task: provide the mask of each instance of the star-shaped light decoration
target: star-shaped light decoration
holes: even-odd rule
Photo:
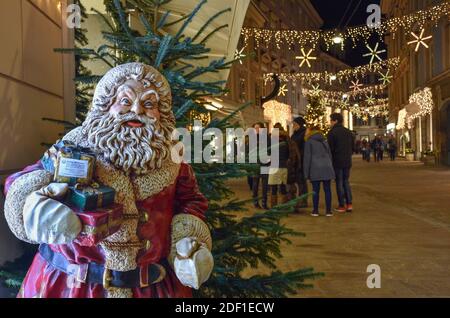
[[[390,70],[388,70],[386,74],[384,74],[380,72],[379,73],[381,76],[382,77],[378,80],[384,84],[382,85],[387,85],[391,83],[391,81],[393,78],[392,74],[391,76],[390,74]]]
[[[366,101],[368,105],[374,105],[376,102],[375,97],[374,99],[373,95],[368,96],[367,94],[366,96]]]
[[[287,84],[285,84],[282,86],[281,87],[279,91],[278,96],[286,96],[287,91],[288,93]]]
[[[320,86],[319,84],[315,86],[313,84],[312,86],[312,90],[310,92],[311,95],[314,96],[319,96],[321,94],[322,90],[321,91]]]
[[[300,68],[306,63],[309,68],[313,67],[312,66],[310,61],[315,60],[317,60],[317,57],[311,56],[313,49],[311,49],[306,53],[304,48],[301,48],[302,56],[296,56],[296,59],[301,60],[301,62],[299,66]]]
[[[413,32],[411,32],[412,36],[416,39],[409,42],[408,41],[408,45],[415,44],[416,44],[415,52],[417,52],[419,49],[421,44],[422,45],[428,49],[429,47],[429,45],[424,42],[428,40],[429,40],[433,37],[431,35],[426,37],[424,37],[425,29],[422,29],[420,35],[418,36]]]
[[[356,93],[360,91],[364,85],[360,83],[359,84],[359,80],[359,79],[355,81],[357,82],[352,81],[353,86],[348,87],[353,90],[354,93]]]
[[[340,108],[343,110],[348,110],[350,108],[350,104],[348,99],[343,99],[340,103]]]
[[[382,60],[379,55],[379,54],[384,53],[387,51],[385,50],[378,50],[379,46],[379,43],[377,43],[373,49],[368,45],[366,45],[370,52],[366,54],[363,55],[363,57],[371,57],[370,61],[370,65],[372,65],[374,61],[375,57],[376,58],[380,61],[382,61]]]
[[[237,49],[236,49],[234,57],[235,60],[239,60],[239,62],[242,66],[243,62],[242,60],[246,57],[246,53],[245,55],[244,52],[246,48],[246,46],[244,46],[241,50]]]

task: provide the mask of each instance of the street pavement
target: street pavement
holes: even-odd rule
[[[336,215],[332,218],[324,217],[314,218],[309,215],[310,208],[299,215],[293,215],[284,220],[290,227],[307,235],[306,237],[293,238],[293,244],[282,246],[284,258],[278,261],[279,270],[289,271],[312,266],[316,271],[325,273],[325,277],[314,281],[315,289],[300,291],[297,297],[450,297],[450,169],[425,167],[422,163],[413,163],[400,160],[396,162],[366,163],[358,156],[354,160],[351,182],[354,194],[354,210],[352,214]],[[381,288],[370,289],[367,285],[368,274],[367,267],[373,264],[379,265],[381,272]],[[230,184],[240,199],[249,198],[250,194],[245,181],[237,180]],[[260,268],[256,270],[250,270],[245,274],[268,273],[268,269]],[[337,205],[335,191],[333,197],[333,206]],[[321,215],[325,212],[322,204]],[[320,198],[323,204],[323,193]]]

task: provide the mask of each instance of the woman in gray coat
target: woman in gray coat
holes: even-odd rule
[[[321,183],[323,184],[325,195],[327,214],[327,216],[333,216],[332,207],[331,180],[335,180],[335,174],[332,163],[332,158],[330,149],[325,137],[318,127],[309,127],[305,136],[304,169],[304,174],[307,179],[311,181],[314,193],[313,198],[313,202],[314,208],[312,216],[319,216],[319,198]]]

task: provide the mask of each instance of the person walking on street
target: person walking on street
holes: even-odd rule
[[[267,201],[268,197],[268,174],[261,174],[261,167],[268,164],[260,163],[260,156],[261,138],[263,138],[263,134],[261,134],[260,130],[265,128],[264,124],[260,123],[256,123],[253,127],[255,130],[257,138],[257,145],[256,149],[251,149],[248,151],[254,152],[258,157],[258,162],[259,170],[252,178],[252,194],[254,205],[254,207],[258,209],[262,207],[264,209],[268,209]],[[262,184],[262,205],[259,204],[259,194],[260,184]],[[268,138],[267,134],[266,136],[267,140]]]
[[[388,146],[390,158],[391,161],[395,161],[396,160],[397,148],[397,144],[395,139],[392,135],[388,142]]]
[[[338,213],[353,212],[352,199],[352,192],[349,180],[352,166],[352,159],[354,140],[352,132],[343,126],[343,114],[335,113],[330,116],[332,128],[328,135],[328,141],[331,151],[334,169],[336,176],[336,184],[339,206],[336,210]]]
[[[304,175],[303,170],[304,153],[305,145],[306,123],[305,119],[303,117],[299,117],[295,119],[293,124],[294,132],[291,138],[293,142],[295,142],[300,155],[297,172],[296,179],[295,195],[291,192],[294,199],[297,193],[297,186],[298,188],[298,196],[305,196],[305,199],[299,202],[296,208],[297,212],[301,209],[308,207],[308,200],[306,196],[308,192],[307,180]]]
[[[275,145],[271,144],[270,152],[275,151],[279,151],[279,162],[278,167],[272,167],[269,169],[268,184],[270,186],[271,190],[270,208],[273,208],[279,204],[278,193],[281,192],[281,204],[286,203],[288,199],[287,195],[288,173],[288,166],[290,158],[295,154],[290,154],[289,143],[289,137],[287,132],[286,132],[281,124],[278,123],[274,125],[274,130],[272,133],[273,136],[277,137],[278,141]]]
[[[313,126],[307,129],[304,153],[304,176],[311,181],[313,189],[313,211],[311,215],[315,217],[319,216],[320,187],[322,183],[325,192],[326,210],[326,216],[333,216],[332,208],[332,204],[331,181],[335,179],[335,173],[333,168],[331,151],[325,137],[318,127]]]

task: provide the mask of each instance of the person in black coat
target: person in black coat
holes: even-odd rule
[[[300,157],[298,163],[298,167],[296,175],[296,182],[298,189],[298,195],[301,196],[306,195],[308,192],[307,180],[306,179],[303,172],[303,168],[305,145],[305,135],[307,130],[306,126],[306,122],[303,117],[299,117],[294,120],[293,124],[294,132],[291,138],[294,143],[295,141]],[[297,207],[297,210],[303,208],[307,208],[308,206],[307,198],[306,198],[300,202]],[[297,191],[296,187],[293,187],[291,193],[293,198],[297,195]]]
[[[339,201],[339,206],[335,211],[341,213],[348,212],[352,212],[353,209],[352,204],[352,192],[349,180],[352,166],[352,158],[354,147],[354,136],[352,132],[343,126],[343,118],[342,114],[336,113],[330,116],[332,128],[328,135],[328,141],[333,159],[333,164],[336,176],[336,181],[337,193]]]

